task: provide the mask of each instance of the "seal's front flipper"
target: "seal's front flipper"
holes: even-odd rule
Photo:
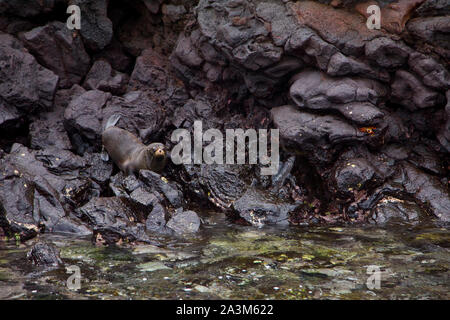
[[[101,159],[105,162],[107,162],[109,160],[109,156],[104,147],[103,145],[101,155]]]
[[[105,126],[105,130],[110,127],[115,126],[120,119],[121,117],[121,115],[117,114],[112,114],[107,121],[106,125]]]

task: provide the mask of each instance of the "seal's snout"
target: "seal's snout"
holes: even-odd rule
[[[155,152],[155,156],[160,157],[166,156],[165,155],[165,150],[161,148],[158,148]]]

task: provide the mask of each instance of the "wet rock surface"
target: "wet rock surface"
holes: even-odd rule
[[[310,223],[407,221],[419,224],[429,219],[450,221],[450,197],[448,192],[450,139],[448,18],[445,4],[440,1],[399,1],[396,6],[382,1],[382,30],[367,29],[365,7],[354,1],[195,1],[121,1],[57,0],[14,3],[0,1],[0,29],[9,33],[0,33],[0,231],[7,236],[27,240],[42,232],[62,232],[90,236],[95,242],[108,244],[150,242],[150,234],[167,235],[198,234],[205,209],[225,212],[232,222],[256,226]],[[160,142],[173,149],[171,134],[176,129],[187,129],[192,135],[196,119],[202,121],[203,129],[280,129],[280,169],[274,176],[261,175],[262,164],[169,164],[161,174],[143,170],[137,176],[124,176],[112,163],[101,160],[101,135],[108,119],[115,114],[122,116],[116,126],[134,133],[143,143]],[[67,30],[65,9],[68,4],[79,4],[85,20],[81,31]]]
[[[51,267],[55,268],[64,264],[60,256],[59,250],[53,245],[49,243],[43,242],[37,242],[31,249],[27,254],[27,259],[35,265],[49,268]]]
[[[167,223],[167,227],[172,230],[177,234],[183,235],[189,233],[194,233],[198,231],[201,223],[199,218],[196,212],[192,211],[188,211],[178,210],[174,215]]]

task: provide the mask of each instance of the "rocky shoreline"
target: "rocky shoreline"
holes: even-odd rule
[[[25,241],[45,232],[91,235],[97,243],[151,242],[147,233],[174,235],[197,232],[201,225],[201,210],[225,211],[233,223],[261,226],[266,224],[383,223],[394,220],[420,223],[425,220],[450,221],[449,169],[450,135],[450,78],[448,70],[450,54],[450,8],[446,1],[400,1],[395,5],[380,2],[383,21],[381,31],[366,28],[365,5],[356,1],[208,0],[193,1],[135,0],[126,2],[102,0],[0,1],[0,235]],[[281,146],[281,169],[275,176],[261,176],[260,165],[169,165],[161,175],[142,170],[138,177],[122,175],[112,163],[101,161],[101,134],[107,120],[113,113],[122,115],[118,126],[135,134],[145,143],[160,141],[172,148],[171,133],[178,128],[192,130],[194,120],[202,120],[204,129],[279,129]],[[82,11],[82,30],[69,30],[65,25],[67,5],[78,4]]]

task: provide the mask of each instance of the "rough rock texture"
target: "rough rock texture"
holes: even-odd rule
[[[404,70],[398,70],[395,75],[395,79],[392,85],[391,101],[402,105],[411,111],[421,108],[427,108],[442,105],[443,99],[442,95],[422,84],[418,77]]]
[[[63,88],[71,87],[74,84],[78,84],[85,75],[89,69],[90,63],[90,58],[84,48],[83,42],[80,37],[70,31],[63,22],[53,22],[42,27],[38,27],[21,35],[21,39],[25,45],[36,58],[39,63],[56,73],[60,78],[59,86]]]
[[[59,250],[53,245],[48,243],[42,242],[38,242],[33,246],[27,254],[27,259],[35,265],[39,266],[43,266],[49,268],[56,268],[64,264],[62,260],[61,261]]]
[[[85,235],[90,233],[89,229],[80,222],[73,214],[73,208],[100,193],[100,187],[90,176],[92,163],[87,163],[86,160],[67,151],[51,148],[41,151],[33,151],[16,143],[11,149],[11,153],[0,159],[1,166],[0,181],[0,225],[10,235],[19,234],[21,239],[25,240],[34,236],[40,231],[70,233]]]
[[[93,228],[94,235],[93,239],[97,242],[106,242],[106,244],[116,243],[120,241],[135,242],[150,242],[146,234],[144,224],[142,223],[144,212],[136,210],[138,207],[127,206],[127,198],[114,197],[110,198],[103,198],[94,198],[82,207],[78,209],[78,215],[82,220],[87,221],[89,225]]]
[[[109,0],[68,0],[68,5],[78,5],[80,8],[82,20],[82,26],[80,30],[80,33],[83,38],[85,44],[92,50],[97,51],[104,49],[111,41],[113,36],[113,26],[111,21],[107,15],[107,9]]]
[[[97,90],[91,90],[73,98],[65,110],[64,116],[65,122],[65,126],[71,138],[75,143],[77,147],[77,151],[82,154],[86,150],[93,150],[92,145],[94,145],[99,151],[101,140],[101,134],[103,130],[101,123],[102,110],[111,97],[111,93],[107,93]]]
[[[200,226],[200,219],[197,214],[193,211],[186,211],[178,210],[174,215],[167,223],[167,227],[174,231],[177,234],[181,234],[181,235],[190,233],[194,233],[198,231]]]
[[[38,0],[18,0],[14,1],[4,0],[0,0],[0,13],[5,13],[17,15],[23,17],[29,17],[38,15],[44,13],[48,13],[52,11],[57,4],[66,1],[64,0],[48,0],[44,1]]]
[[[446,121],[442,128],[437,137],[442,146],[446,149],[447,152],[450,152],[450,90],[446,92],[447,104],[445,108],[446,113],[445,115]]]
[[[290,88],[290,96],[294,103],[302,109],[325,110],[333,109],[339,112],[351,121],[361,125],[374,124],[385,115],[375,106],[383,101],[387,93],[387,89],[377,81],[360,78],[331,78],[322,73],[315,71],[304,71],[294,76],[295,81]]]
[[[191,234],[199,231],[201,222],[197,211],[203,215],[207,210],[223,210],[232,221],[248,225],[350,222],[401,223],[421,223],[429,219],[450,221],[449,170],[450,135],[449,10],[448,1],[420,0],[379,1],[383,18],[380,30],[370,30],[366,25],[368,2],[353,1],[213,0],[185,1],[169,0],[97,1],[88,0],[0,1],[0,31],[0,57],[0,233],[25,240],[44,232],[67,232],[93,235],[93,241],[109,244],[128,242],[151,242],[153,236]],[[280,163],[278,172],[272,176],[261,175],[262,164],[169,164],[161,174],[143,170],[135,176],[124,176],[112,163],[100,160],[101,134],[108,118],[115,113],[122,116],[116,125],[133,133],[144,143],[162,142],[170,149],[177,143],[170,136],[175,129],[187,129],[192,137],[195,120],[202,120],[203,132],[209,129],[279,129]],[[64,10],[68,4],[80,5],[82,12],[82,30],[70,32],[64,23],[68,16]]]
[[[246,1],[236,2],[200,0],[196,14],[197,25],[180,35],[171,59],[178,74],[188,85],[209,88],[210,82],[226,85],[241,81],[240,91],[227,87],[237,96],[246,88],[258,104],[270,107],[274,127],[279,128],[281,141],[285,150],[307,160],[330,189],[322,197],[338,192],[339,204],[330,201],[328,209],[365,215],[375,208],[376,201],[358,211],[353,202],[368,198],[378,192],[376,188],[392,178],[392,174],[406,167],[396,162],[408,162],[412,167],[430,172],[430,167],[415,158],[427,154],[434,159],[439,159],[429,178],[441,177],[441,198],[448,200],[445,164],[447,151],[445,97],[448,87],[447,40],[447,16],[414,18],[414,11],[421,5],[423,16],[426,8],[436,8],[443,5],[421,1],[400,1],[395,4],[382,3],[383,30],[368,30],[363,12],[368,4],[354,6],[356,2],[341,2],[342,9],[312,1],[304,1],[293,3],[281,1]],[[417,204],[444,220],[449,220],[442,213],[443,203],[433,199],[434,204],[423,201],[419,192],[408,189],[406,181],[399,192],[405,197],[412,196]],[[376,160],[382,158],[378,150],[393,143],[405,145],[406,157],[400,161],[387,157],[388,165]],[[371,148],[371,152],[344,157],[350,146],[362,145],[362,149]],[[417,147],[431,144],[432,148],[418,154]],[[439,191],[427,190],[428,198]],[[396,34],[406,34],[405,41]]]
[[[64,125],[64,115],[65,109],[71,99],[84,93],[86,91],[81,87],[75,84],[72,88],[59,90],[55,93],[54,107],[52,111],[41,113],[38,119],[32,122],[29,127],[31,139],[30,144],[33,149],[44,149],[48,147],[55,147],[59,149],[70,150],[72,147],[70,140]]]
[[[108,62],[103,60],[99,60],[94,63],[91,68],[89,72],[86,76],[84,83],[84,87],[88,90],[96,90],[96,89],[118,95],[125,93],[128,80],[128,75],[113,70],[111,66]]]
[[[450,32],[450,24],[448,16],[441,16],[437,17],[431,17],[417,18],[413,19],[407,24],[407,28],[410,34],[416,38],[431,45],[436,52],[444,57],[448,59],[450,56],[450,42],[448,39]]]
[[[287,203],[280,203],[280,201],[274,197],[269,197],[259,191],[252,189],[248,189],[233,205],[234,209],[238,212],[240,216],[253,225],[258,226],[262,226],[265,224],[272,224],[287,225],[289,222],[289,213],[294,212],[298,205],[295,205]]]
[[[58,76],[51,71],[38,64],[33,56],[26,52],[22,44],[15,38],[9,35],[0,33],[0,128],[11,126],[21,118],[35,111],[41,111],[49,109],[53,103],[54,96],[58,81]]]

